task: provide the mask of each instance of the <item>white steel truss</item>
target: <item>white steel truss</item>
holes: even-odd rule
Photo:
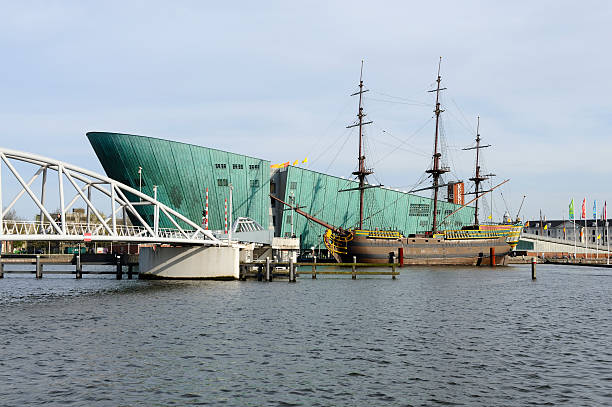
[[[157,243],[199,245],[226,245],[209,232],[171,208],[158,201],[156,186],[152,197],[108,177],[56,160],[29,153],[0,148],[0,241],[30,240],[35,241],[103,241],[142,243]],[[5,219],[6,215],[23,195],[27,195],[41,212],[39,221],[18,221]],[[53,219],[51,212],[44,204],[49,194],[47,180],[49,171],[55,171],[58,177],[59,215],[57,219]],[[12,176],[18,181],[21,188],[6,207],[3,206],[3,177]],[[86,223],[66,223],[66,214],[80,198],[86,205]],[[109,216],[102,215],[102,211],[92,201],[92,190],[98,191],[109,200],[111,211]],[[14,162],[28,163],[37,168],[33,176],[27,182],[14,165]],[[153,222],[147,222],[135,209],[139,206],[153,206]],[[160,218],[162,214],[177,229],[159,228]],[[42,187],[39,195],[34,192],[30,186],[40,177],[42,178]],[[141,225],[133,226],[127,224],[128,215],[137,220]],[[66,199],[66,190],[72,191],[76,194],[70,200]],[[123,224],[118,224],[118,212],[123,212]],[[130,201],[127,197],[128,193],[135,196],[139,201]],[[7,174],[2,174],[2,162],[8,169]],[[188,228],[181,227],[179,223],[187,224]],[[98,222],[92,222],[92,214]]]

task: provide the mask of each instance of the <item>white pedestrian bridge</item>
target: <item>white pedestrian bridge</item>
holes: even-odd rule
[[[20,240],[37,241],[106,242],[144,243],[161,243],[175,245],[206,246],[222,246],[228,244],[218,239],[209,231],[157,200],[157,187],[152,197],[110,178],[64,162],[29,153],[0,148],[0,241],[15,241]],[[36,221],[24,221],[5,218],[21,199],[29,199],[41,214]],[[85,222],[67,222],[67,215],[77,204],[85,206]],[[174,228],[160,228],[160,220],[168,221]],[[142,216],[143,207],[152,212],[152,216]],[[9,181],[15,188],[8,194]],[[132,219],[137,226],[132,225],[128,218]],[[50,214],[57,212],[56,217]]]

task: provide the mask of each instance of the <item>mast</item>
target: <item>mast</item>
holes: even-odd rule
[[[358,170],[353,172],[352,174],[357,176],[359,181],[359,206],[359,229],[363,229],[364,190],[368,188],[365,181],[367,175],[369,175],[374,172],[365,168],[365,157],[362,144],[363,144],[363,126],[372,123],[372,121],[364,122],[363,118],[367,115],[363,112],[362,99],[362,95],[369,90],[367,89],[363,90],[363,61],[362,59],[360,74],[359,91],[355,93],[351,94],[351,96],[359,95],[359,101],[357,119],[358,117],[358,123],[346,127],[346,128],[359,127],[359,145],[358,166]]]
[[[433,179],[432,183],[432,187],[434,190],[433,213],[432,235],[437,232],[437,210],[439,187],[439,177],[450,170],[449,168],[440,168],[440,158],[442,154],[438,150],[439,128],[439,121],[440,113],[444,111],[440,109],[439,95],[440,91],[447,89],[440,87],[441,78],[440,74],[441,58],[440,56],[437,79],[437,86],[435,90],[431,90],[428,92],[436,92],[436,103],[434,112],[436,116],[434,149],[433,160],[433,168],[426,171],[428,173],[432,174]]]
[[[475,190],[474,195],[478,196],[480,189],[480,183],[490,178],[486,176],[482,176],[480,173],[479,156],[479,150],[482,148],[490,147],[490,145],[485,145],[481,146],[480,143],[481,138],[479,132],[479,115],[477,118],[476,147],[467,148],[462,150],[470,150],[475,149],[476,153],[475,176],[469,179],[475,183]],[[478,200],[476,200],[475,209],[474,224],[479,226],[478,211]],[[493,173],[489,175],[494,175]]]

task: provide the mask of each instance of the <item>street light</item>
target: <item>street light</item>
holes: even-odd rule
[[[138,167],[139,181],[139,192],[143,193],[142,192],[142,167],[140,166]],[[142,198],[138,198],[140,199],[141,202],[142,200]]]
[[[231,242],[232,228],[233,228],[232,219],[233,219],[232,214],[232,206],[233,196],[232,194],[233,190],[233,186],[231,182],[229,185],[229,221],[228,240],[230,244]]]
[[[291,228],[291,238],[295,237],[294,236],[294,211],[292,207],[291,214],[291,222],[290,220]],[[292,190],[290,193],[290,200],[292,205],[295,206],[295,198],[294,193]]]

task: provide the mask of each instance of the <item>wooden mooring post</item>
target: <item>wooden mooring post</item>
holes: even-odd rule
[[[4,276],[4,265],[0,260],[0,278],[3,278]]]
[[[495,247],[491,247],[490,250],[490,267],[494,267],[496,266],[495,255]]]
[[[266,257],[265,270],[265,279],[267,282],[271,282],[272,281],[271,270],[271,266],[270,257]]]
[[[356,256],[353,256],[352,273],[352,279],[356,279],[356,266],[357,260]]]
[[[317,260],[316,256],[313,256],[312,273],[312,279],[316,279],[317,278],[316,273],[316,264]]]
[[[403,247],[399,247],[398,249],[399,267],[403,267],[404,263],[404,249]]]
[[[293,256],[291,256],[289,260],[289,282],[291,283],[295,283],[296,281],[295,263],[294,262]]]
[[[75,275],[76,279],[81,279],[82,277],[82,267],[80,253],[76,255],[76,260]]]
[[[395,274],[396,268],[396,261],[395,254],[392,254],[392,259],[391,257],[392,263],[391,267],[392,269],[392,279],[395,280],[396,278]],[[401,251],[401,248],[400,249]]]
[[[532,280],[536,280],[536,269],[537,259],[534,257],[532,257],[531,268],[531,274]]]
[[[39,279],[43,277],[43,266],[40,260],[40,255],[37,255],[36,258],[36,278]]]
[[[128,266],[128,280],[131,280],[133,277],[133,266],[134,265],[130,264]]]
[[[116,258],[116,278],[117,280],[121,280],[122,278],[122,271],[121,256],[118,255]]]

